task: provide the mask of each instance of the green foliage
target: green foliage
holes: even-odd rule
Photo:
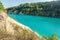
[[[49,37],[48,40],[58,40],[57,36],[56,38],[56,33],[53,33],[55,34],[51,34],[53,35]]]
[[[0,3],[0,11],[4,11],[5,12],[6,11],[3,6],[1,2]]]
[[[43,35],[42,38],[43,39],[47,40],[47,39],[46,35]]]
[[[60,17],[60,1],[54,1],[50,2],[43,2],[31,3],[21,4],[18,6],[13,7],[9,8],[7,8],[8,13],[23,14],[32,15],[43,16],[47,16],[56,17]]]
[[[41,40],[47,40],[47,38],[44,34],[44,36],[42,36]]]
[[[42,40],[58,40],[57,35],[56,37],[56,33],[53,33],[50,37],[46,37],[46,35],[43,35],[41,39]]]

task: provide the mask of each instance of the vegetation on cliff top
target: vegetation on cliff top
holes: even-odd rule
[[[54,1],[50,2],[43,2],[31,3],[20,4],[19,6],[11,7],[12,8],[7,8],[8,13],[19,14],[34,15],[41,16],[45,16],[56,17],[60,17],[60,1]]]
[[[2,3],[0,1],[0,13],[1,11],[5,12],[6,10],[4,8]]]

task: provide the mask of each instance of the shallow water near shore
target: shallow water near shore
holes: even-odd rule
[[[44,35],[49,36],[54,33],[56,33],[57,37],[60,38],[60,18],[54,18],[48,17],[36,16],[23,15],[19,15],[9,14],[8,15],[20,23],[21,23],[27,26],[33,30],[33,31],[38,33],[40,35]]]

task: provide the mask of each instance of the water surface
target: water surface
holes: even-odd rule
[[[36,16],[23,15],[19,15],[9,14],[8,15],[17,21],[25,25],[30,27],[33,31],[38,33],[40,35],[44,35],[49,36],[55,32],[56,32],[57,35],[60,39],[60,18],[54,18],[48,17]]]

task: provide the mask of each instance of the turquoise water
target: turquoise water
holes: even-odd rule
[[[22,15],[20,15],[8,14],[8,15],[17,21],[25,25],[30,27],[33,31],[38,33],[40,35],[45,35],[49,36],[53,33],[56,32],[57,35],[60,39],[60,18],[53,18],[47,17],[35,16]]]

